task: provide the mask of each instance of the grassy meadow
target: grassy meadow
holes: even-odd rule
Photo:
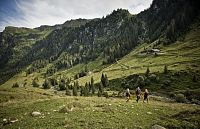
[[[65,128],[70,129],[98,129],[102,128],[111,129],[126,129],[147,129],[156,124],[161,125],[168,128],[198,128],[199,126],[200,110],[199,106],[195,105],[184,104],[180,104],[172,102],[168,102],[163,100],[161,101],[152,97],[149,103],[144,103],[141,101],[137,104],[134,97],[129,102],[125,102],[125,99],[115,98],[93,97],[53,97],[50,99],[45,99],[33,101],[32,100],[24,102],[8,103],[1,105],[0,110],[0,117],[3,118],[16,117],[18,121],[14,123],[2,126],[2,120],[1,123],[1,128],[15,129],[16,128],[26,129],[27,128],[47,129],[52,129],[56,128],[61,129]],[[37,111],[41,112],[42,116],[35,117],[31,116],[32,111]],[[64,107],[68,108],[73,110],[59,111]]]

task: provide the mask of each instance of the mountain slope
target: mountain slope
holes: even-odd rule
[[[167,0],[162,1],[154,0],[150,8],[136,15],[132,15],[126,10],[119,9],[113,12],[105,18],[89,20],[81,19],[69,21],[61,25],[49,26],[42,26],[33,30],[29,29],[14,29],[10,31],[5,30],[1,35],[1,40],[0,44],[1,48],[0,60],[1,68],[0,72],[2,76],[1,83],[3,83],[19,71],[26,71],[26,74],[30,74],[39,71],[44,70],[43,75],[44,78],[54,74],[56,75],[63,71],[73,69],[74,66],[78,68],[85,64],[94,64],[91,62],[98,62],[96,67],[93,69],[101,69],[108,66],[129,53],[136,47],[142,49],[142,47],[148,48],[148,46],[153,45],[153,47],[159,47],[160,44],[165,45],[171,44],[180,38],[183,38],[188,31],[190,24],[195,22],[194,21],[199,14],[197,3],[198,4],[197,0],[188,1],[186,0],[175,0],[171,1]],[[119,68],[122,66],[116,66],[117,62],[102,71],[108,71],[113,67]],[[140,61],[139,65],[147,66],[145,62],[144,64]],[[34,39],[32,37],[41,34],[38,38]],[[34,31],[32,35],[28,37],[26,36],[33,31]],[[30,39],[32,43],[28,43]],[[159,57],[156,59],[163,58],[164,57]],[[180,59],[184,61],[184,57]],[[28,49],[23,49],[27,47],[28,45]],[[140,69],[141,72],[145,70]],[[142,43],[148,43],[146,45]],[[111,71],[115,71],[112,68]],[[77,73],[73,73],[72,76]],[[154,63],[158,65],[157,62]],[[120,78],[120,73],[118,73]]]

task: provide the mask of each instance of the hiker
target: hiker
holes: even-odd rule
[[[136,90],[135,94],[136,92],[136,97],[137,99],[136,98],[137,104],[140,98],[141,92],[141,91],[139,87],[137,87]]]
[[[127,103],[130,99],[130,92],[128,87],[126,91],[126,96],[127,100],[126,101]]]
[[[143,102],[145,102],[145,100],[146,100],[148,104],[148,99],[149,93],[147,89],[146,88],[144,94],[144,98]]]

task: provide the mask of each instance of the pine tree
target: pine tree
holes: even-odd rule
[[[16,88],[20,86],[19,85],[17,82],[13,84],[12,88]]]
[[[103,93],[103,87],[102,83],[100,83],[98,89],[98,97],[101,97]]]
[[[150,72],[149,68],[148,66],[145,74],[147,76],[148,76]]]
[[[167,74],[168,73],[168,69],[166,64],[164,67],[164,74]]]
[[[95,93],[94,80],[92,76],[91,79],[91,89],[93,95]]]
[[[176,32],[175,34],[176,28],[175,29],[176,26],[175,21],[176,20],[172,19],[170,24],[167,29],[166,35],[167,39],[168,39],[172,42],[174,42],[176,39]]]
[[[109,82],[106,74],[104,76],[103,72],[101,78],[101,84],[102,82],[103,87],[108,87],[109,86]]]
[[[85,83],[84,92],[84,96],[89,96],[89,86],[87,82]]]
[[[91,82],[89,82],[88,86],[89,90],[89,94],[90,93],[92,88],[91,87]]]
[[[75,85],[73,87],[73,96],[77,96],[78,95],[77,92],[77,83],[75,83]]]
[[[103,72],[101,78],[101,83],[103,83],[105,78]]]
[[[108,87],[109,85],[109,81],[107,75],[105,73],[105,82],[104,87]]]
[[[80,91],[80,96],[84,96],[84,88],[85,87],[81,86]]]

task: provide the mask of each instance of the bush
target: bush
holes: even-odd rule
[[[65,83],[61,82],[59,85],[59,90],[64,91],[62,90],[66,90],[66,88]]]
[[[173,92],[170,92],[169,95],[170,98],[174,99],[176,96]]]
[[[175,99],[177,102],[184,103],[187,101],[186,97],[182,94],[177,94],[175,97]]]
[[[171,85],[171,81],[169,80],[164,80],[163,83],[165,86],[170,86]]]
[[[152,81],[155,82],[157,80],[157,76],[155,74],[151,74],[148,78]]]
[[[104,92],[103,95],[104,97],[109,98],[108,92]]]
[[[75,84],[73,87],[73,96],[77,96],[78,95],[77,92],[77,86]]]
[[[197,80],[198,80],[196,75],[193,75],[193,79],[192,80],[193,82],[197,82]]]
[[[53,79],[50,79],[50,82],[52,86],[58,85],[58,83],[56,79],[55,78],[51,78]]]
[[[65,92],[66,95],[71,96],[71,93],[67,85],[66,87],[66,94]]]
[[[144,82],[145,83],[141,85],[143,86],[146,85],[150,85],[151,83],[150,79],[146,78]]]
[[[46,78],[45,80],[42,86],[43,86],[44,89],[50,89],[51,87],[49,82]]]
[[[196,99],[192,99],[191,103],[200,105],[200,101]]]
[[[98,97],[101,97],[102,95],[102,93],[99,89],[98,91]]]
[[[35,78],[32,83],[33,87],[39,87],[39,85],[36,80]]]
[[[142,76],[138,76],[137,80],[135,84],[135,87],[140,86],[144,86],[145,84],[145,78]]]
[[[17,82],[13,84],[12,88],[16,88],[20,86],[19,85]]]

